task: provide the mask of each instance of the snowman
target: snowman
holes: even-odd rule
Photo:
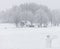
[[[46,46],[47,48],[51,48],[52,46],[52,42],[54,38],[55,40],[55,37],[50,37],[52,36],[48,35],[46,37]]]

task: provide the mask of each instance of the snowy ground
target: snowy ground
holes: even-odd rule
[[[13,25],[9,24],[5,24],[4,26],[4,24],[0,24],[0,49],[49,49],[47,48],[46,47],[46,39],[45,41],[46,37],[47,33],[48,34],[54,37],[55,38],[52,43],[52,48],[50,49],[60,49],[60,27],[55,27],[41,28],[17,28]]]

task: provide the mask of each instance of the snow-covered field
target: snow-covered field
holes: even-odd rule
[[[55,27],[41,28],[17,28],[13,25],[9,24],[0,24],[0,49],[49,49],[47,48],[46,47],[46,35],[49,35],[47,34],[52,35],[50,36],[55,38],[52,43],[52,48],[50,49],[60,49],[60,27]]]

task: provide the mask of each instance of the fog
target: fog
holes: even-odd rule
[[[51,9],[60,9],[60,0],[0,0],[0,11],[3,10],[9,9],[10,8],[15,5],[21,5],[19,4],[24,3],[29,2],[27,3],[34,2],[40,4],[46,5],[47,6]]]

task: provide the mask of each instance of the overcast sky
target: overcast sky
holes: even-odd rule
[[[33,2],[45,5],[49,7],[51,9],[60,9],[60,0],[0,0],[0,10],[3,10],[8,9],[15,5],[20,5],[18,4],[29,2],[27,3]]]

